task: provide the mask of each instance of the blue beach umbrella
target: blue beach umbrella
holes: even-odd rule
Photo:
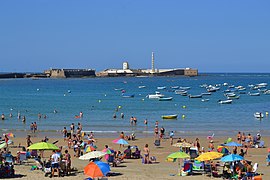
[[[224,162],[228,162],[239,161],[245,159],[241,156],[236,154],[232,154],[225,156],[221,158],[221,161]]]
[[[223,146],[232,147],[232,146],[241,147],[243,145],[235,142],[230,142],[226,144],[222,144]]]
[[[119,138],[121,139],[116,139],[112,141],[114,143],[124,145],[128,145],[128,142],[123,139]]]
[[[108,172],[110,172],[110,168],[109,164],[104,162],[98,161],[95,162],[95,163],[100,169],[105,176]]]

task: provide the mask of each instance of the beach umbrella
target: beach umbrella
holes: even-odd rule
[[[178,151],[178,152],[173,153],[168,156],[167,155],[167,159],[178,159],[178,172],[180,173],[181,166],[180,159],[190,158],[190,155],[189,155],[182,151]]]
[[[87,152],[95,151],[97,149],[95,147],[91,146],[89,146],[89,145],[85,147],[84,151]]]
[[[245,159],[241,156],[236,154],[232,154],[225,156],[221,158],[221,161],[224,162],[228,162],[239,161]]]
[[[196,158],[195,159],[199,161],[205,161],[217,159],[222,157],[223,155],[223,154],[216,152],[207,152],[202,154]]]
[[[240,147],[243,145],[235,142],[228,142],[230,143],[222,144],[222,146],[232,147],[233,146]]]
[[[180,142],[182,143],[176,143],[171,146],[177,147],[181,147],[186,148],[193,146],[189,143],[185,142]]]
[[[101,151],[92,151],[86,154],[84,154],[84,155],[79,157],[80,160],[89,160],[93,158],[98,158],[102,157],[106,155],[106,153]]]
[[[11,137],[15,137],[16,136],[12,133],[8,133],[7,136]]]
[[[44,142],[40,142],[38,143],[32,144],[32,145],[28,147],[28,149],[33,150],[59,150],[59,148],[55,145],[50,143]]]
[[[0,141],[0,149],[5,148],[7,146],[6,142],[2,141],[1,143]]]
[[[120,139],[116,139],[112,141],[114,143],[124,145],[128,145],[128,142],[121,138]]]
[[[90,162],[84,169],[84,174],[92,178],[94,178],[103,177],[107,175],[110,170],[110,168],[109,164],[99,161],[95,161],[97,162]]]
[[[106,148],[101,151],[107,154],[111,154],[113,150],[109,149],[110,148]]]
[[[229,150],[225,147],[223,146],[219,146],[217,149],[218,152],[224,154],[228,154],[229,152]]]

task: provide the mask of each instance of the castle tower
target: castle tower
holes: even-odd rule
[[[154,62],[154,52],[152,52],[152,64],[151,73],[155,73]]]

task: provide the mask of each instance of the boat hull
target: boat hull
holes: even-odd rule
[[[161,116],[163,120],[164,119],[177,119],[178,115],[176,114],[174,115],[165,115]]]

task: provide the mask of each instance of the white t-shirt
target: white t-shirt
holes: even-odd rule
[[[58,163],[60,158],[60,156],[59,155],[55,153],[56,154],[54,154],[51,156],[52,160],[52,164]]]

